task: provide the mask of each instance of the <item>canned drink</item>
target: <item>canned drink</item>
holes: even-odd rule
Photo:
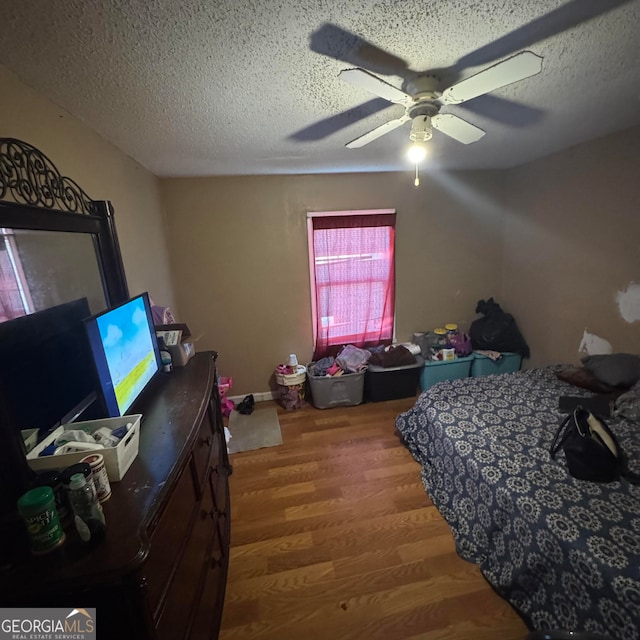
[[[106,469],[103,455],[95,453],[97,454],[91,454],[82,459],[82,462],[89,464],[91,468],[93,480],[97,497],[100,503],[107,501],[111,495],[111,487]]]
[[[60,522],[58,513],[55,504],[55,499],[53,489],[47,485],[29,490],[19,498],[17,505],[20,514],[25,523],[30,542],[31,551],[35,556],[49,553],[63,544],[66,537]]]

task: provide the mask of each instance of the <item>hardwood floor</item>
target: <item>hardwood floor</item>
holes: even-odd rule
[[[305,640],[419,639],[428,640],[524,640],[528,630],[513,609],[494,593],[477,568],[456,555],[452,534],[421,486],[420,467],[401,443],[393,423],[396,415],[413,405],[415,398],[325,410],[307,409],[290,412],[278,407],[284,445],[230,456],[234,469],[230,479],[232,512],[230,563],[220,640],[280,639]]]

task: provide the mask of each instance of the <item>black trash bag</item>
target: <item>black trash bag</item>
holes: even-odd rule
[[[239,413],[247,415],[251,414],[253,411],[255,402],[254,397],[251,393],[250,395],[245,396],[243,400],[236,406],[236,409]]]
[[[503,311],[498,303],[490,298],[486,301],[480,300],[477,305],[475,313],[481,313],[485,317],[479,318],[472,322],[469,332],[473,348],[480,350],[490,350],[502,352],[514,352],[520,354],[524,359],[530,356],[529,348],[521,333],[513,316]]]

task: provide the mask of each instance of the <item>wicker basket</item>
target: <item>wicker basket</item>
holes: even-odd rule
[[[288,374],[282,374],[276,371],[275,376],[276,381],[279,385],[288,386],[292,386],[299,385],[304,383],[306,379],[306,367],[303,365],[298,365],[296,368],[296,373]]]

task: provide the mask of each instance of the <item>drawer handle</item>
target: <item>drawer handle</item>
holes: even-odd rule
[[[210,447],[212,443],[212,436],[208,436],[207,438],[204,438],[200,440],[201,447],[205,445]]]

